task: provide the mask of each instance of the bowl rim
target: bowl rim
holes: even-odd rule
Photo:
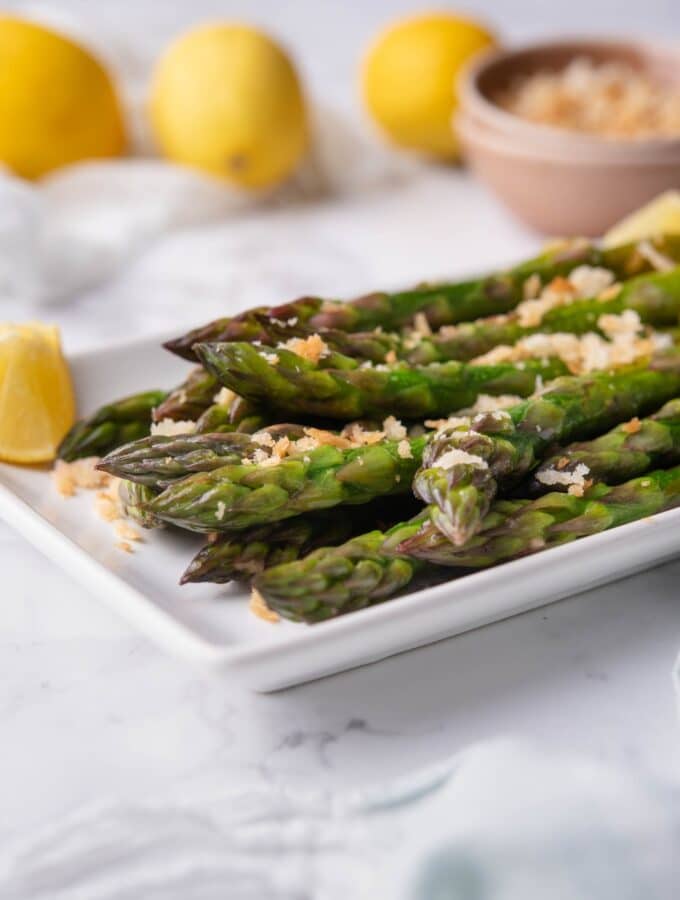
[[[506,135],[487,127],[465,111],[461,110],[454,117],[455,126],[464,148],[467,143],[474,143],[483,146],[497,154],[511,158],[558,164],[575,167],[611,167],[650,168],[655,167],[680,168],[680,147],[676,148],[675,155],[668,152],[664,155],[654,156],[650,154],[625,156],[621,155],[595,154],[588,148],[547,144],[539,146],[518,139],[509,140]],[[474,151],[464,154],[471,158]]]
[[[475,56],[462,71],[458,84],[460,111],[475,120],[481,119],[486,128],[517,140],[533,140],[545,147],[560,145],[563,154],[578,149],[610,160],[618,157],[627,162],[644,155],[680,153],[680,135],[645,138],[620,139],[575,131],[557,126],[532,122],[504,109],[486,97],[479,86],[479,79],[492,66],[532,52],[571,49],[580,45],[584,48],[618,49],[627,48],[643,57],[664,57],[676,60],[680,71],[680,45],[671,41],[606,37],[567,36],[551,39],[530,41],[508,47],[492,48]]]

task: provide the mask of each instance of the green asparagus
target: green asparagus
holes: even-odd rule
[[[250,580],[267,568],[301,558],[319,547],[327,547],[339,544],[372,526],[382,530],[394,522],[404,518],[416,501],[403,496],[398,498],[384,498],[361,507],[344,507],[300,516],[251,528],[231,534],[221,534],[202,548],[182,576],[181,583],[196,582],[209,582],[224,583],[234,580]]]
[[[301,559],[268,568],[255,579],[254,585],[271,609],[286,619],[315,623],[374,604],[390,597],[408,585],[425,564],[421,560],[398,553],[397,548],[402,542],[419,531],[426,519],[425,513],[421,513],[409,522],[396,525],[386,532],[375,530],[354,538],[339,546],[321,548]]]
[[[120,486],[119,493],[125,515],[133,519],[143,527],[149,529],[162,527],[163,523],[146,510],[146,505],[155,495],[154,488],[130,481],[123,481]]]
[[[634,416],[647,414],[680,393],[680,353],[655,356],[647,364],[625,367],[614,371],[559,378],[543,393],[503,412],[479,414],[470,425],[463,423],[444,428],[432,438],[424,453],[423,466],[414,478],[414,492],[429,505],[431,521],[456,545],[462,545],[477,531],[499,484],[506,488],[515,484],[536,466],[550,444],[588,438]]]
[[[468,361],[484,354],[501,344],[512,345],[522,338],[538,333],[562,333],[583,334],[587,332],[603,333],[599,323],[602,315],[619,315],[628,310],[636,311],[642,323],[657,328],[669,328],[680,323],[680,267],[670,271],[644,275],[624,283],[616,296],[606,300],[595,298],[578,300],[547,310],[536,325],[522,324],[522,317],[514,312],[444,327],[431,335],[405,335],[375,331],[351,333],[334,330],[323,331],[320,335],[330,348],[345,355],[378,363],[399,359],[416,366],[452,360]],[[289,326],[285,323],[274,322],[268,326],[272,343],[310,334],[308,326]]]
[[[680,463],[680,398],[668,402],[656,415],[640,420],[634,419],[589,442],[574,443],[559,451],[544,461],[533,474],[529,487],[531,494],[543,493],[548,490],[566,490],[572,485],[580,486],[593,482],[605,482],[611,485],[628,480],[658,466],[666,467]]]
[[[282,458],[276,465],[227,465],[209,472],[197,473],[172,484],[148,504],[148,510],[165,521],[199,532],[230,531],[273,522],[304,513],[344,504],[351,505],[364,504],[378,497],[409,492],[414,474],[421,460],[427,438],[423,436],[406,442],[388,441],[346,450],[326,444]]]
[[[680,506],[680,466],[667,470],[653,471],[614,487],[603,484],[596,485],[582,497],[556,492],[550,493],[533,501],[498,501],[484,522],[481,531],[461,547],[454,546],[430,523],[426,523],[418,533],[403,540],[397,549],[421,560],[444,566],[481,568],[486,567],[559,545]]]
[[[197,472],[206,472],[229,465],[237,465],[263,447],[257,436],[239,433],[183,434],[171,436],[149,436],[117,448],[101,460],[97,467],[117,477],[141,484],[160,487]],[[274,425],[267,428],[267,441],[273,441],[285,437],[295,440],[305,437],[304,427],[297,425]]]
[[[216,378],[200,366],[192,370],[184,382],[168,394],[166,398],[153,410],[153,422],[159,422],[165,419],[195,421],[213,404],[215,394],[221,389]]]
[[[481,393],[527,396],[534,392],[541,379],[551,379],[568,371],[559,359],[540,360],[484,366],[476,366],[455,362],[416,367],[401,364],[390,367],[360,367],[356,360],[335,354],[332,361],[335,365],[342,358],[343,368],[327,368],[327,359],[314,363],[286,349],[279,348],[273,356],[247,343],[196,344],[196,351],[204,365],[226,386],[247,398],[289,413],[302,413],[347,420],[370,416],[392,415],[413,419],[442,415],[472,405]]]
[[[423,513],[410,522],[397,525],[385,533],[375,531],[353,539],[339,547],[321,549],[300,560],[268,568],[255,581],[255,586],[271,609],[290,620],[314,623],[386,600],[405,587],[426,564],[460,569],[485,567],[542,550],[680,506],[680,466],[670,470],[655,471],[617,487],[598,485],[582,497],[553,492],[534,500],[497,500],[484,518],[481,531],[462,547],[456,547],[437,530]]]
[[[393,293],[377,292],[346,302],[306,298],[273,308],[261,307],[230,318],[219,319],[165,344],[167,349],[188,359],[195,359],[193,345],[203,343],[259,340],[266,344],[271,338],[262,322],[262,316],[308,325],[312,329],[330,328],[349,332],[368,330],[378,326],[390,330],[408,325],[417,313],[423,313],[431,326],[436,327],[507,312],[523,300],[524,282],[535,273],[544,284],[559,275],[565,275],[581,264],[606,267],[620,280],[648,271],[652,268],[645,255],[641,254],[636,243],[606,249],[580,240],[560,246],[503,272],[461,282],[421,285],[411,290]],[[680,235],[661,235],[653,241],[655,249],[670,260],[680,262]]]
[[[152,390],[123,398],[100,408],[91,417],[79,421],[71,428],[62,441],[57,452],[57,457],[67,463],[83,457],[104,455],[116,447],[147,435],[151,425],[152,409],[162,403],[166,395],[164,391]]]

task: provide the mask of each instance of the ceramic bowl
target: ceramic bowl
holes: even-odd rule
[[[665,190],[680,187],[680,136],[649,139],[612,139],[530,122],[502,109],[493,98],[514,79],[540,71],[560,70],[575,58],[584,57],[600,62],[620,60],[680,90],[680,51],[647,43],[568,40],[493,52],[478,59],[468,70],[460,84],[460,110],[455,123],[464,154],[472,169],[520,219],[539,231],[553,235],[599,235],[618,220]]]

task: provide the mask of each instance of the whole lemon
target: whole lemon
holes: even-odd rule
[[[371,115],[392,141],[400,146],[446,160],[457,159],[458,148],[452,124],[452,116],[457,104],[456,79],[462,67],[475,53],[494,44],[493,36],[478,24],[450,13],[424,15],[402,21],[387,29],[368,52],[363,69],[363,91],[365,102]]]
[[[34,23],[14,18],[0,17],[0,160],[22,177],[36,178],[61,166],[88,158],[120,155],[125,150],[126,140],[122,114],[114,88],[104,68],[87,51],[68,39]]]
[[[302,89],[293,64],[282,48],[266,35],[253,28],[234,24],[220,24],[200,27],[179,38],[163,55],[154,73],[150,101],[151,122],[158,142],[168,158],[220,176],[248,189],[273,186],[285,179],[298,164],[308,145],[308,121]]]

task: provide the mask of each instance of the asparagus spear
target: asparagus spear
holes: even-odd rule
[[[463,547],[455,547],[431,523],[427,523],[417,534],[407,538],[398,546],[400,551],[437,565],[480,568],[523,556],[628,523],[680,505],[680,466],[667,470],[656,470],[615,487],[602,484],[595,486],[582,497],[556,492],[550,493],[533,501],[499,501],[485,521],[481,532],[473,537]]]
[[[642,474],[652,468],[659,466],[666,467],[680,462],[680,398],[668,402],[656,415],[640,420],[634,419],[589,442],[574,443],[547,458],[533,474],[530,485],[531,494],[543,493],[548,490],[567,490],[570,484],[597,482],[616,484]]]
[[[537,325],[523,325],[521,316],[514,312],[444,327],[435,334],[415,337],[398,333],[366,332],[348,333],[336,330],[324,330],[321,335],[325,343],[335,351],[359,359],[367,359],[375,363],[398,359],[417,365],[453,360],[469,361],[501,344],[512,345],[525,336],[538,333],[562,333],[582,334],[590,332],[602,333],[599,323],[601,316],[607,314],[619,315],[628,309],[637,312],[642,323],[658,328],[669,328],[680,323],[680,267],[667,272],[644,275],[624,283],[616,296],[606,300],[595,298],[576,300],[569,304],[546,311]],[[310,334],[308,326],[292,326],[276,321],[268,326],[272,343]]]
[[[348,539],[351,534],[350,519],[339,510],[329,514],[317,514],[297,517],[268,525],[257,526],[234,534],[222,534],[217,540],[207,543],[194,558],[182,576],[180,583],[203,582],[225,583],[235,580],[250,580],[268,567],[297,559],[319,546],[332,546]]]
[[[579,240],[548,251],[506,271],[461,282],[421,285],[411,290],[393,293],[377,292],[346,302],[306,298],[273,308],[260,307],[231,318],[219,319],[165,344],[167,349],[188,359],[196,358],[192,347],[198,343],[260,340],[267,344],[271,338],[262,322],[262,316],[308,325],[312,329],[329,328],[347,331],[362,331],[379,326],[389,330],[409,324],[417,313],[422,312],[433,327],[461,322],[510,311],[522,300],[525,280],[535,273],[545,283],[560,275],[566,275],[579,265],[602,266],[612,271],[619,280],[648,271],[652,268],[645,255],[641,254],[637,242],[613,248],[604,248]],[[653,241],[656,250],[671,260],[680,262],[680,235],[661,235]]]
[[[431,521],[455,544],[462,545],[477,531],[499,485],[510,487],[535,467],[551,443],[587,438],[634,416],[646,414],[680,393],[680,353],[655,356],[649,363],[626,367],[614,371],[559,378],[543,393],[503,412],[478,415],[470,425],[463,423],[444,428],[433,437],[424,454],[423,466],[414,479],[414,492],[430,506]]]
[[[184,382],[168,394],[163,401],[153,410],[153,422],[159,422],[167,418],[174,420],[197,420],[213,403],[215,394],[219,391],[220,386],[216,378],[202,367],[193,368]]]
[[[455,547],[422,515],[410,522],[395,526],[386,533],[374,532],[358,537],[336,548],[321,549],[301,560],[266,569],[255,581],[255,586],[270,608],[289,619],[313,623],[385,600],[403,588],[426,563],[450,567],[485,567],[555,546],[666,510],[680,505],[680,466],[670,470],[653,472],[616,487],[598,485],[582,498],[560,493],[548,494],[535,500],[497,500],[484,519],[482,530],[463,547]]]
[[[151,390],[117,400],[100,408],[91,417],[76,422],[63,439],[57,451],[58,458],[68,462],[82,457],[103,455],[119,445],[135,440],[148,434],[151,422],[152,410],[161,403],[166,395],[163,391]]]
[[[269,567],[255,579],[254,585],[269,607],[285,618],[312,623],[321,621],[368,606],[386,599],[405,587],[425,565],[418,559],[398,553],[397,546],[420,530],[427,517],[422,513],[409,522],[397,524],[386,532],[375,530],[351,539],[337,547],[323,547],[299,560]]]
[[[183,434],[172,436],[149,436],[117,448],[100,461],[97,467],[117,477],[141,484],[160,487],[197,472],[207,472],[228,465],[237,465],[264,445],[256,437],[241,433]],[[274,425],[267,429],[268,440],[274,441],[283,437],[296,440],[305,436],[304,426],[292,425]]]
[[[119,493],[125,513],[129,517],[135,520],[143,527],[148,529],[162,527],[163,523],[153,515],[147,512],[146,505],[155,495],[154,489],[149,486],[128,481],[123,481],[119,489]]]
[[[313,314],[321,309],[323,301],[318,298],[304,297],[290,303],[275,307],[257,307],[231,317],[220,318],[165,343],[164,347],[177,355],[190,360],[196,360],[192,347],[196,343],[211,341],[258,341],[264,344],[269,344],[271,340],[266,321],[269,316],[282,322],[289,321],[302,324],[310,320]]]
[[[326,445],[281,459],[277,465],[227,465],[209,472],[197,473],[172,484],[148,504],[148,510],[162,520],[199,532],[230,531],[273,522],[304,513],[344,504],[351,505],[364,504],[377,497],[408,492],[415,472],[421,460],[426,437],[422,436],[406,442],[387,441],[348,450]]]
[[[267,568],[297,559],[320,547],[337,545],[371,526],[382,529],[404,517],[415,502],[406,497],[377,500],[360,508],[346,507],[303,515],[281,521],[254,527],[232,534],[221,534],[204,546],[192,561],[182,577],[181,582],[211,582],[224,583],[234,580],[250,580]]]
[[[537,379],[551,379],[568,371],[560,359],[472,367],[455,361],[416,368],[401,364],[393,367],[361,368],[355,360],[336,354],[331,358],[334,365],[342,364],[344,368],[327,368],[327,358],[314,363],[286,349],[278,348],[274,356],[248,344],[236,343],[198,344],[195,349],[203,363],[223,384],[255,402],[264,402],[279,410],[350,420],[366,416],[394,415],[413,419],[434,415],[447,415],[452,411],[472,405],[480,393],[528,395],[536,390]]]

